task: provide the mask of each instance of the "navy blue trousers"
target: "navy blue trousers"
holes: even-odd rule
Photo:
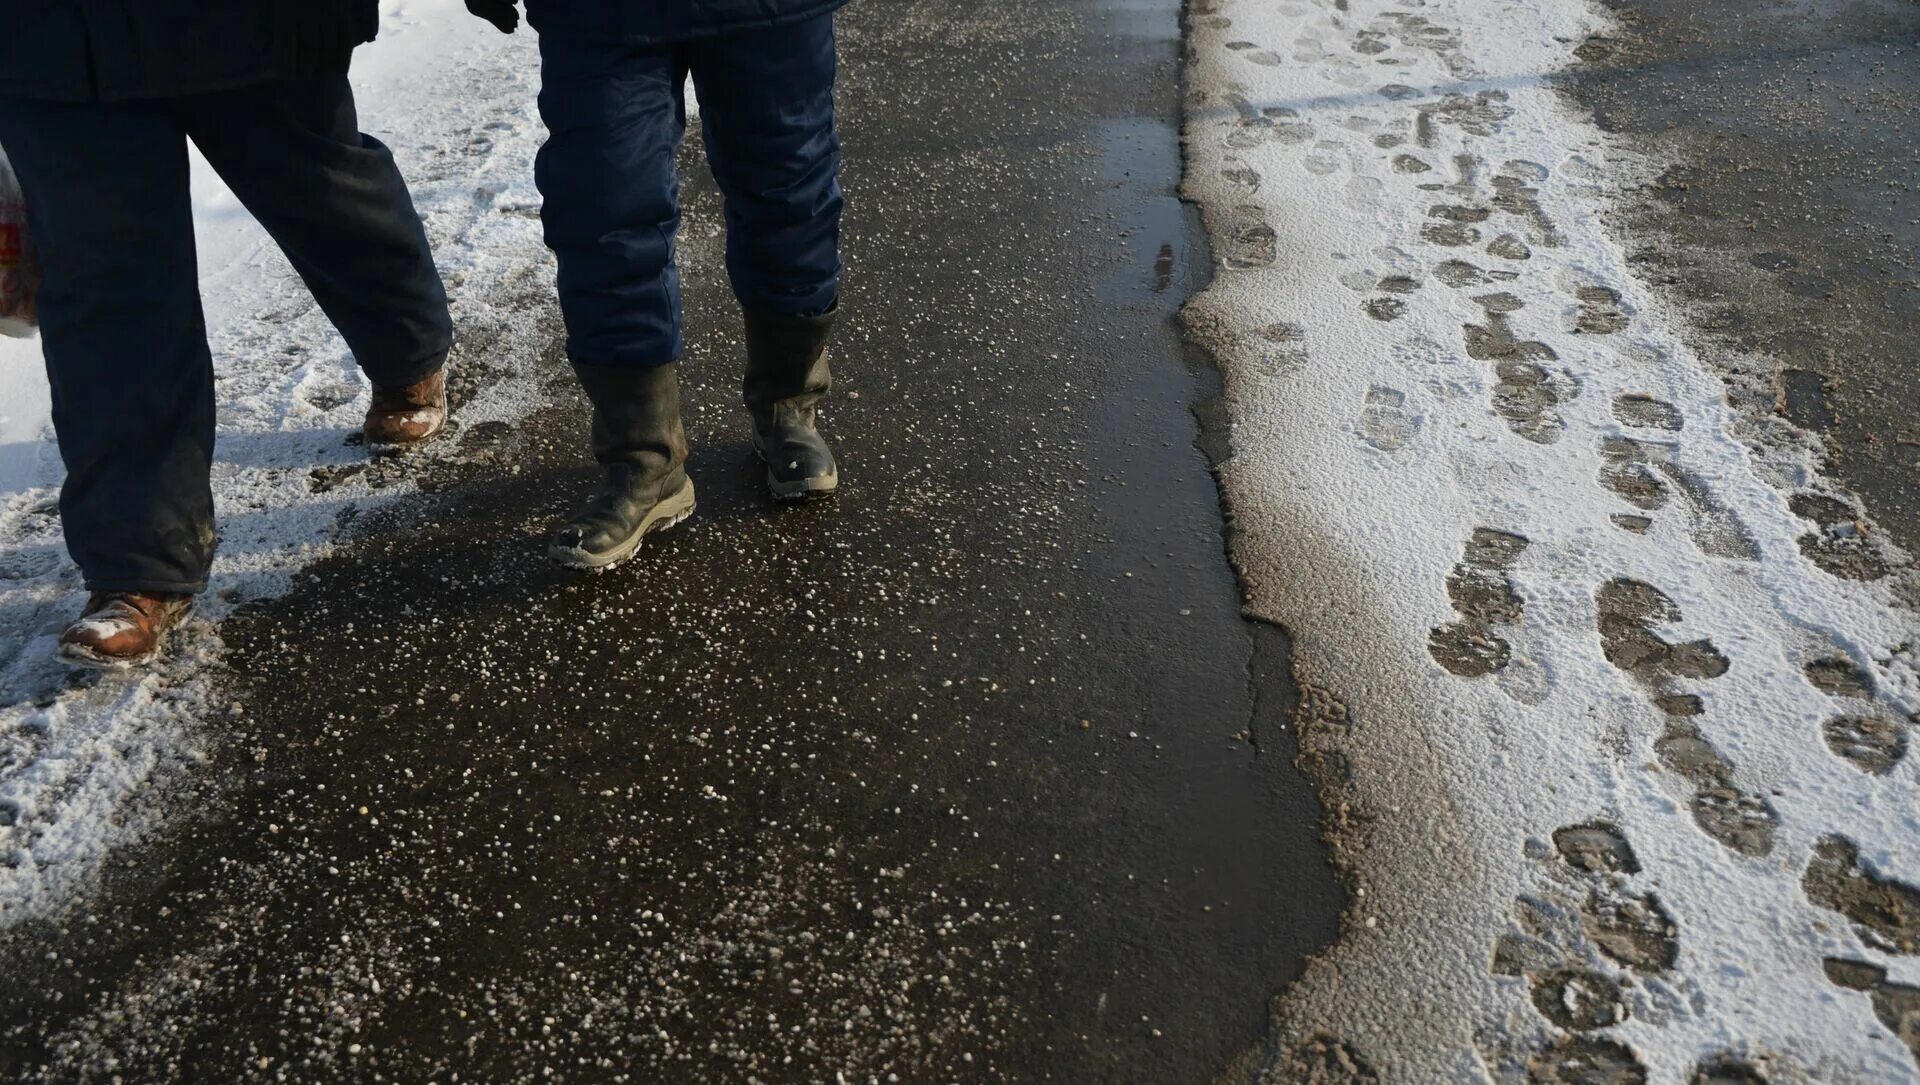
[[[69,551],[94,591],[196,592],[204,590],[214,550],[213,505],[209,482],[215,425],[213,372],[201,306],[188,181],[188,138],[280,246],[375,383],[403,386],[433,373],[444,361],[452,335],[447,300],[407,188],[387,148],[361,132],[345,74],[217,93],[112,104],[0,99],[0,139],[21,181],[44,278],[39,307],[56,434],[67,472],[60,508]]]
[[[834,120],[835,43],[831,14],[772,28],[729,33],[677,43],[634,45],[613,37],[549,31],[541,35],[543,88],[538,101],[550,135],[535,164],[546,239],[558,260],[558,291],[568,333],[568,354],[575,365],[650,367],[676,361],[682,353],[679,280],[674,258],[680,214],[674,156],[687,127],[683,84],[690,73],[696,89],[708,161],[725,201],[728,275],[743,307],[781,315],[817,315],[834,306],[840,271],[838,239],[842,200],[838,177],[839,143]]]

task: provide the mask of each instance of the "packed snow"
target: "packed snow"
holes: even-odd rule
[[[1221,471],[1250,609],[1295,634],[1303,763],[1323,784],[1335,849],[1353,893],[1345,934],[1274,1007],[1274,1043],[1255,1080],[1349,1082],[1893,1082],[1918,1080],[1912,1013],[1920,1012],[1920,794],[1906,736],[1920,702],[1911,562],[1879,540],[1854,501],[1819,477],[1805,437],[1727,406],[1720,377],[1685,342],[1686,319],[1635,279],[1605,212],[1658,170],[1563,103],[1549,80],[1606,18],[1583,0],[1193,0],[1187,194],[1202,204],[1220,267],[1187,315],[1222,365],[1233,455]]]
[[[409,492],[412,465],[369,470],[364,450],[351,443],[367,404],[367,382],[282,256],[197,154],[192,177],[201,277],[217,377],[219,430],[214,477],[221,543],[211,586],[164,667],[132,678],[72,679],[52,657],[53,639],[86,598],[78,575],[65,554],[55,506],[62,467],[52,438],[38,340],[0,339],[0,927],[57,909],[88,884],[109,850],[153,829],[167,804],[135,801],[184,772],[208,771],[196,737],[203,722],[235,710],[218,692],[219,620],[236,606],[284,592],[296,572],[327,553],[345,509],[365,510]],[[454,303],[459,334],[454,373],[483,374],[437,455],[458,449],[463,434],[513,421],[538,402],[531,362],[553,342],[550,265],[540,239],[530,160],[544,134],[535,111],[539,64],[532,34],[503,37],[454,0],[384,0],[380,40],[358,52],[353,71],[363,127],[392,147],[412,188]]]

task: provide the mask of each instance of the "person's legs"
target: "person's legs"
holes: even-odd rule
[[[688,449],[681,419],[677,367],[681,350],[679,282],[673,259],[679,216],[674,156],[685,129],[684,61],[674,48],[637,48],[612,40],[549,32],[541,36],[543,86],[539,105],[550,134],[535,163],[546,239],[558,258],[558,295],[568,332],[567,351],[593,409],[592,447],[605,479],[586,505],[554,531],[549,556],[573,568],[601,570],[632,556],[646,535],[683,520],[694,509],[694,489],[684,469]]]
[[[281,247],[376,387],[399,388],[421,381],[439,370],[451,345],[452,326],[445,292],[407,186],[386,146],[360,132],[351,88],[344,73],[179,99],[176,107],[185,129],[220,177]]]
[[[685,130],[684,61],[673,48],[632,47],[613,40],[550,32],[541,38],[543,84],[538,103],[550,133],[536,160],[536,181],[544,200],[542,216],[546,240],[557,256],[559,297],[568,332],[568,355],[575,366],[648,368],[674,362],[681,354],[679,277],[674,265],[675,237],[680,218],[674,156]]]
[[[43,280],[39,303],[43,346],[51,390],[54,423],[67,476],[61,495],[61,515],[69,550],[92,591],[187,595],[204,590],[215,546],[209,473],[214,441],[214,392],[198,286],[184,133],[163,106],[77,104],[0,100],[0,138],[22,183]]]
[[[825,346],[835,319],[841,266],[837,247],[843,199],[838,179],[839,149],[832,98],[836,64],[832,17],[828,15],[777,29],[722,37],[701,45],[691,57],[709,160],[726,202],[729,275],[744,312],[748,359],[743,394],[754,420],[754,445],[768,465],[768,486],[777,498],[796,499],[834,492],[838,483],[837,463],[815,426],[815,411],[831,387]]]
[[[726,200],[728,270],[736,295],[745,309],[789,316],[818,316],[834,307],[841,267],[837,243],[843,202],[838,176],[840,149],[834,113],[835,41],[831,14],[770,30],[721,36],[698,44],[691,53],[691,69],[700,104],[701,124],[710,166]]]

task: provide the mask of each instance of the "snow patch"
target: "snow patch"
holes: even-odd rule
[[[1353,1082],[1920,1081],[1899,1021],[1919,1003],[1920,825],[1907,733],[1920,706],[1910,561],[1873,537],[1803,452],[1742,443],[1757,430],[1726,406],[1721,378],[1680,339],[1684,317],[1647,292],[1602,224],[1610,201],[1654,175],[1654,166],[1568,108],[1549,83],[1605,18],[1581,0],[1192,0],[1186,194],[1201,203],[1220,267],[1186,318],[1223,367],[1232,454],[1221,470],[1250,610],[1295,634],[1303,764],[1325,787],[1334,841],[1354,893],[1346,935],[1275,1005],[1273,1043],[1250,1062],[1253,1080]]]

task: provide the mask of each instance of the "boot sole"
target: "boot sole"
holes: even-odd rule
[[[141,655],[130,657],[106,656],[74,645],[62,644],[56,649],[55,656],[61,662],[72,667],[110,673],[119,673],[147,667],[155,661],[161,653],[160,647]]]
[[[578,548],[549,545],[548,556],[557,563],[568,568],[591,572],[607,570],[631,558],[638,550],[647,535],[673,527],[690,517],[697,508],[693,482],[689,479],[684,487],[655,505],[633,534],[612,550],[601,554],[593,554]]]
[[[811,498],[828,496],[837,491],[837,475],[816,477],[790,482],[779,482],[770,467],[767,473],[767,485],[772,495],[778,500],[785,502],[800,502]]]

